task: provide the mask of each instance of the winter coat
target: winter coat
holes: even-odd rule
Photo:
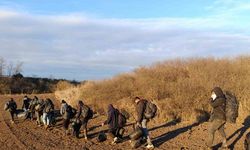
[[[216,99],[213,100],[213,99],[210,100],[210,104],[212,107],[213,108],[210,120],[213,121],[211,120],[217,119],[222,120],[226,120],[226,116],[225,112],[226,106],[226,100],[225,96],[222,91],[221,88],[217,87],[212,90],[216,95]]]
[[[118,115],[117,110],[113,107],[114,106],[110,104],[108,107],[108,117],[106,121],[103,123],[108,124],[109,128],[117,128],[118,126]]]
[[[146,107],[147,100],[141,100],[137,103],[136,108],[137,113],[137,117],[136,121],[139,123],[141,123],[144,118],[145,120],[144,114]]]
[[[62,114],[63,119],[69,119],[70,117],[70,115],[67,111],[68,104],[66,103],[62,103],[61,105],[60,112],[61,116]]]
[[[31,100],[27,98],[26,97],[23,101],[22,109],[27,109],[25,110],[29,109],[30,101]]]

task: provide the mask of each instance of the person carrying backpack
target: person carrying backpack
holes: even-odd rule
[[[34,101],[33,100],[34,110],[35,110],[36,122],[38,126],[41,126],[43,121],[42,119],[43,115],[43,111],[45,104],[44,105],[45,101],[42,99],[38,99]]]
[[[5,105],[5,110],[8,110],[10,112],[11,120],[10,122],[13,124],[15,123],[14,120],[14,116],[17,112],[17,105],[13,98],[11,98]]]
[[[119,126],[119,111],[115,108],[114,108],[112,104],[109,104],[108,107],[108,113],[107,120],[103,123],[102,124],[103,127],[106,123],[107,125],[108,123],[109,129],[110,136],[114,139],[113,140],[112,144],[116,144],[117,143],[121,140],[122,136],[121,134],[120,136],[120,132],[121,126]]]
[[[50,99],[46,99],[44,103],[43,112],[43,122],[45,126],[45,129],[49,129],[48,128],[51,124],[52,119],[54,111],[54,106],[51,100]]]
[[[76,117],[76,119],[80,121],[81,125],[82,127],[83,125],[84,131],[84,136],[85,140],[88,140],[87,131],[87,126],[89,119],[91,119],[93,116],[93,112],[89,107],[89,106],[82,104],[84,103],[80,100],[79,99],[78,105]],[[77,132],[76,130],[76,137],[79,138],[80,130],[80,128]]]
[[[66,101],[62,100],[61,104],[60,113],[62,115],[63,121],[63,126],[65,130],[65,135],[69,134],[68,133],[68,129],[70,122],[70,118],[72,114],[72,110],[71,106],[66,103]]]
[[[212,149],[213,145],[214,137],[216,131],[218,130],[223,138],[222,146],[223,148],[227,148],[227,142],[226,135],[224,129],[224,128],[226,121],[226,99],[224,94],[221,88],[219,87],[215,87],[212,91],[211,99],[210,100],[210,104],[212,107],[212,113],[211,113],[209,121],[210,121],[209,135],[208,140],[208,145],[207,145],[209,149]]]
[[[25,111],[28,111],[29,109],[30,102],[30,98],[28,96],[24,96],[23,101],[22,109]]]
[[[34,96],[33,100],[32,98],[29,105],[29,109],[28,107],[30,114],[30,119],[33,120],[34,120],[35,116],[34,118],[35,114],[35,107],[38,102],[38,97],[36,96]]]
[[[136,120],[137,124],[136,122],[137,127],[141,128],[143,132],[143,137],[147,140],[147,144],[146,148],[149,149],[153,149],[154,147],[154,146],[150,138],[147,126],[147,122],[148,122],[150,118],[146,118],[145,116],[147,104],[152,103],[144,99],[142,99],[139,97],[135,97],[134,101],[136,104],[137,118]],[[153,115],[152,116],[153,118]]]

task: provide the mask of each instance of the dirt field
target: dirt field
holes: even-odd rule
[[[42,127],[38,127],[34,121],[30,121],[16,120],[17,124],[11,124],[9,121],[9,116],[8,112],[4,111],[3,107],[5,103],[10,97],[10,96],[0,96],[0,104],[1,108],[0,115],[0,149],[6,150],[10,149],[14,150],[19,149],[41,150],[50,149],[75,149],[79,150],[85,147],[91,150],[122,150],[131,149],[129,141],[125,139],[123,142],[116,145],[111,145],[111,139],[101,143],[96,142],[96,137],[99,132],[108,128],[99,126],[105,120],[105,116],[98,116],[91,120],[89,126],[89,133],[90,137],[89,141],[85,141],[84,138],[78,139],[71,136],[65,137],[62,127],[62,122],[58,121],[55,127],[46,130]],[[206,149],[205,145],[208,135],[208,123],[198,124],[183,122],[181,123],[169,122],[162,125],[154,124],[150,124],[150,132],[153,142],[156,147],[155,149],[178,150],[182,149],[195,150]],[[245,134],[249,132],[248,130],[250,119],[246,119],[245,125],[239,124],[236,125],[226,124],[226,132],[229,139],[229,144],[231,149],[242,150]],[[18,108],[20,108],[22,96],[12,96],[18,103]],[[55,98],[51,93],[46,95],[38,95],[39,98],[46,97]],[[126,128],[127,129],[126,136],[132,129],[131,125]],[[216,135],[216,140],[220,139],[218,132]],[[145,149],[145,147],[143,146],[137,149]],[[56,103],[57,107],[58,103]]]

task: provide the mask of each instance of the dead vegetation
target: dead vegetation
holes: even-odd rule
[[[250,56],[244,57],[216,59],[214,58],[184,59],[174,60],[164,62],[153,65],[149,67],[142,67],[135,70],[129,74],[122,74],[107,80],[91,82],[88,82],[76,88],[67,89],[67,92],[63,91],[55,93],[59,99],[63,98],[74,103],[77,99],[82,99],[87,103],[95,106],[95,110],[103,111],[110,102],[120,108],[124,108],[130,112],[134,112],[131,98],[135,96],[140,96],[144,98],[149,99],[155,102],[159,108],[158,118],[156,120],[163,122],[175,119],[180,119],[186,121],[193,121],[198,119],[197,115],[204,114],[209,111],[208,99],[209,99],[211,89],[215,86],[219,86],[226,90],[232,91],[236,95],[240,102],[240,115],[238,119],[241,122],[249,113],[250,99]]]

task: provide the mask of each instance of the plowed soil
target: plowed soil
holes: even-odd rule
[[[20,109],[22,102],[22,96],[18,95],[0,96],[0,104],[1,108],[0,115],[0,149],[7,150],[25,149],[34,150],[45,150],[49,149],[54,150],[61,150],[65,149],[76,150],[84,149],[95,150],[123,150],[132,149],[129,141],[127,138],[119,144],[113,145],[111,144],[112,140],[111,138],[102,143],[97,143],[96,137],[100,131],[106,131],[107,127],[101,127],[100,124],[107,118],[104,116],[95,116],[90,122],[88,126],[89,128],[89,134],[90,138],[87,142],[84,138],[77,139],[72,136],[65,136],[62,126],[62,122],[59,117],[55,126],[46,130],[42,127],[38,127],[34,121],[26,120],[21,120],[15,119],[16,123],[11,125],[9,118],[10,118],[8,111],[4,111],[3,107],[6,101],[11,97],[15,99]],[[205,145],[207,140],[209,123],[200,124],[184,122],[179,123],[173,122],[168,122],[164,124],[149,124],[150,132],[153,142],[156,147],[155,149],[178,150],[182,149],[195,150],[206,149]],[[249,119],[247,118],[244,124],[226,124],[226,131],[229,141],[228,142],[230,149],[242,150],[245,136],[249,131]],[[221,139],[218,132],[216,134],[215,143],[215,149],[219,148]],[[54,99],[53,94],[46,94],[42,95],[38,95],[39,98],[44,97],[42,98],[48,97]],[[132,131],[132,125],[128,124],[125,136]],[[145,149],[145,145],[142,145],[139,149]],[[55,101],[58,109],[59,103]]]

